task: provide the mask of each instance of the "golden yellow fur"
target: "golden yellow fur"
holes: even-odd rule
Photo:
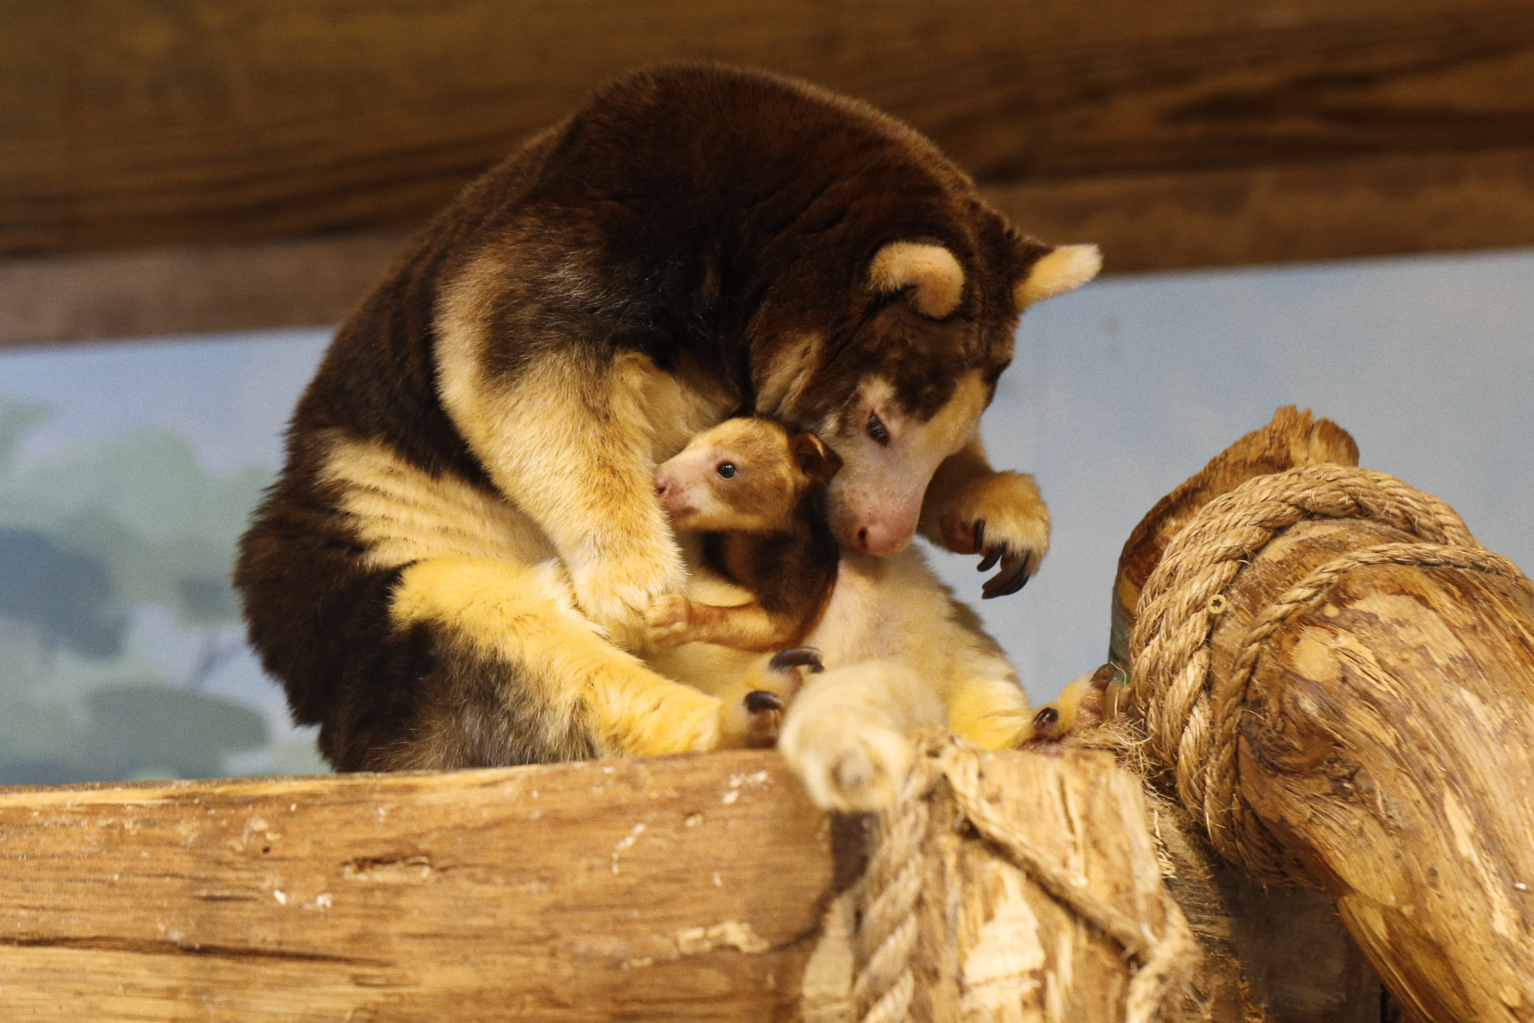
[[[509,384],[494,379],[486,369],[487,328],[479,292],[489,272],[477,269],[455,286],[444,305],[443,326],[436,350],[444,405],[499,489],[514,506],[548,527],[552,544],[569,571],[577,605],[619,645],[632,650],[643,646],[643,613],[658,596],[683,589],[686,572],[650,483],[654,465],[682,448],[689,436],[723,416],[725,401],[683,386],[674,375],[660,373],[647,357],[633,352],[607,362],[575,351],[543,358]]]
[[[457,641],[473,645],[481,659],[518,664],[520,684],[534,688],[544,711],[539,724],[548,731],[543,741],[555,746],[577,716],[583,719],[607,755],[638,755],[713,748],[719,744],[722,714],[720,700],[657,675],[636,658],[613,648],[575,611],[563,572],[552,564],[528,567],[501,560],[441,558],[410,565],[402,574],[390,609],[399,627],[429,621]]]

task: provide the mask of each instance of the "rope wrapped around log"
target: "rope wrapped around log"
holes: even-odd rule
[[[1206,826],[1211,843],[1222,855],[1270,881],[1321,887],[1310,870],[1276,841],[1240,794],[1238,783],[1239,726],[1249,680],[1271,634],[1289,618],[1319,603],[1334,584],[1352,569],[1381,564],[1460,568],[1505,577],[1531,593],[1534,588],[1514,564],[1480,546],[1450,506],[1381,472],[1327,463],[1256,477],[1207,503],[1169,545],[1141,593],[1130,648],[1129,712],[1143,724],[1154,757],[1168,769],[1182,804]],[[1225,604],[1224,595],[1248,559],[1282,531],[1303,519],[1370,519],[1414,536],[1418,542],[1383,544],[1347,553],[1319,567],[1265,609],[1248,634],[1234,671],[1218,682],[1210,678],[1210,637]]]
[[[950,935],[923,935],[917,908],[921,899],[936,897],[923,886],[923,858],[934,854],[929,845],[932,809],[942,791],[951,796],[958,816],[950,823],[955,832],[968,828],[1056,901],[1121,946],[1123,957],[1138,968],[1129,984],[1122,1018],[1129,1023],[1152,1023],[1165,1018],[1182,993],[1198,960],[1198,950],[1183,914],[1163,892],[1165,920],[1161,936],[1090,890],[1086,878],[1073,876],[1050,860],[1028,838],[1027,822],[1007,818],[987,798],[981,783],[989,753],[965,745],[947,733],[927,733],[918,738],[918,757],[895,805],[878,817],[867,868],[851,892],[858,922],[852,940],[855,973],[851,995],[851,1018],[859,1023],[893,1023],[918,1018],[913,1009],[921,963],[931,960],[930,942],[952,941]]]

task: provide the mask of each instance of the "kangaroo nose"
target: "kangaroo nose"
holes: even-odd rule
[[[880,555],[887,555],[897,553],[906,547],[910,539],[910,530],[903,530],[898,526],[885,522],[876,522],[861,526],[855,532],[853,545],[859,552]]]

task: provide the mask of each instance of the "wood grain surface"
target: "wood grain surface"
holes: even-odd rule
[[[746,752],[433,775],[377,775],[9,790],[0,793],[0,1001],[6,1020],[493,1020],[610,1020],[618,1010],[633,1019],[776,1019],[799,1004],[799,979],[834,880],[831,829],[773,753]]]
[[[2,0],[0,15],[0,254],[312,234],[417,223],[527,134],[567,113],[594,84],[635,66],[673,58],[717,59],[774,68],[868,99],[926,132],[982,181],[1013,183],[1095,175],[1282,166],[1381,154],[1472,153],[1534,147],[1534,8],[1518,0],[1272,0],[1234,6],[1217,0],[969,3],[958,0],[862,0],[832,5],[809,0],[723,0],[705,5],[678,0],[578,0],[556,4],[509,4],[483,0],[169,0],[152,4],[97,0]]]
[[[1341,578],[1318,607],[1292,617],[1269,638],[1248,689],[1240,752],[1240,791],[1270,830],[1320,877],[1375,967],[1413,1019],[1436,1022],[1534,1020],[1534,804],[1527,785],[1534,772],[1534,598],[1502,577],[1459,569],[1383,565],[1356,569]],[[1211,635],[1211,676],[1228,677],[1250,627],[1266,605],[1311,570],[1348,550],[1413,539],[1384,525],[1353,520],[1298,522],[1252,558],[1228,593],[1230,607]]]
[[[1534,596],[1516,577],[1445,566],[1385,564],[1353,567],[1262,642],[1240,719],[1238,791],[1269,831],[1320,880],[1363,952],[1394,995],[1385,1019],[1405,1018],[1425,1023],[1534,1019],[1534,881],[1534,805],[1526,786],[1534,771]],[[1265,427],[1243,437],[1156,506],[1126,542],[1115,586],[1115,653],[1122,662],[1141,589],[1167,546],[1207,502],[1255,476],[1322,462],[1355,465],[1358,448],[1338,425],[1286,407]],[[1377,521],[1302,518],[1243,561],[1211,630],[1208,678],[1217,689],[1232,678],[1262,614],[1309,573],[1348,553],[1416,539]],[[1240,909],[1246,898],[1228,875],[1222,885],[1233,921],[1248,924],[1273,917]],[[1178,895],[1194,921],[1200,900]],[[1283,954],[1252,955],[1270,970]]]
[[[1105,252],[1105,274],[1453,251],[1534,244],[1534,149],[1378,156],[1273,167],[1111,174],[983,186],[983,195],[1017,224],[1052,242],[1093,241]],[[0,261],[0,346],[339,323],[383,273],[408,240],[409,230],[399,230],[21,257]]]
[[[860,871],[867,840],[856,818],[835,823],[811,805],[773,752],[741,752],[449,773],[25,787],[0,790],[0,1013],[6,1020],[185,1021],[694,1020],[844,1020],[852,981],[850,896],[836,897]],[[1039,856],[1152,935],[1165,933],[1165,883],[1192,923],[1202,950],[1185,1009],[1193,1018],[1242,1023],[1261,1013],[1286,1023],[1375,1023],[1379,988],[1325,900],[1264,892],[1213,860],[1184,816],[1156,800],[1148,817],[1140,780],[1099,752],[989,754],[982,775],[982,797],[1025,834]],[[1122,1018],[1131,969],[1118,945],[1059,902],[959,820],[951,795],[938,794],[922,846],[923,896],[916,916],[931,937],[921,965],[920,1018],[1071,1018],[1103,1023]]]

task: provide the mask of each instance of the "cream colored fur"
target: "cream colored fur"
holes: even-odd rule
[[[1016,284],[1014,291],[1015,302],[1020,311],[1038,302],[1074,289],[1095,278],[1102,266],[1102,258],[1097,246],[1088,244],[1059,246],[1039,259],[1025,278]]]
[[[857,399],[858,411],[851,419],[857,431],[849,436],[836,432],[834,416],[816,430],[844,458],[844,467],[830,482],[831,528],[845,548],[859,547],[848,523],[854,519],[887,523],[889,532],[908,538],[917,527],[930,482],[943,461],[972,443],[980,416],[990,396],[977,371],[966,374],[957,382],[953,396],[937,414],[925,422],[911,421],[899,413],[891,383],[875,377],[864,382]],[[870,412],[879,416],[891,438],[885,446],[868,437],[865,427]],[[872,548],[873,553],[891,554],[904,547],[904,541],[895,547]]]
[[[341,487],[340,507],[351,516],[359,538],[366,546],[368,567],[387,570],[411,562],[443,557],[506,558],[526,566],[557,557],[551,541],[532,519],[513,506],[449,477],[436,478],[410,465],[379,443],[358,443],[336,437],[321,479]]]
[[[832,670],[813,678],[796,698],[784,720],[777,745],[818,806],[845,812],[877,811],[891,804],[916,755],[908,734],[917,727],[940,728],[944,726],[944,709],[933,690],[911,666],[899,660],[877,660]]]
[[[825,338],[820,333],[810,333],[799,338],[796,346],[781,359],[775,360],[769,371],[757,385],[757,407],[765,414],[792,407],[802,396],[805,389],[821,368]]]
[[[945,318],[956,308],[962,297],[965,275],[958,261],[948,249],[936,245],[897,240],[882,247],[875,255],[870,266],[870,283],[876,292],[893,293],[908,287],[913,288],[911,299],[913,307],[922,315],[936,319]]]
[[[904,731],[917,725],[947,726],[968,740],[989,749],[1011,748],[1029,737],[1031,712],[1013,669],[995,642],[981,631],[972,613],[956,601],[932,572],[920,550],[910,549],[886,558],[844,551],[836,585],[824,614],[803,643],[820,649],[827,679],[840,680],[827,691],[820,676],[814,676],[787,712],[779,748],[820,804],[832,809],[875,809],[896,787],[910,761],[900,751],[910,749]],[[757,668],[761,658],[709,644],[692,643],[651,658],[663,673],[705,687],[719,687],[719,679],[739,678]],[[719,602],[744,603],[751,595],[701,573],[694,576],[688,596]],[[845,697],[850,702],[825,722],[812,722]],[[935,715],[910,710],[937,707]],[[785,742],[792,723],[795,738]]]

